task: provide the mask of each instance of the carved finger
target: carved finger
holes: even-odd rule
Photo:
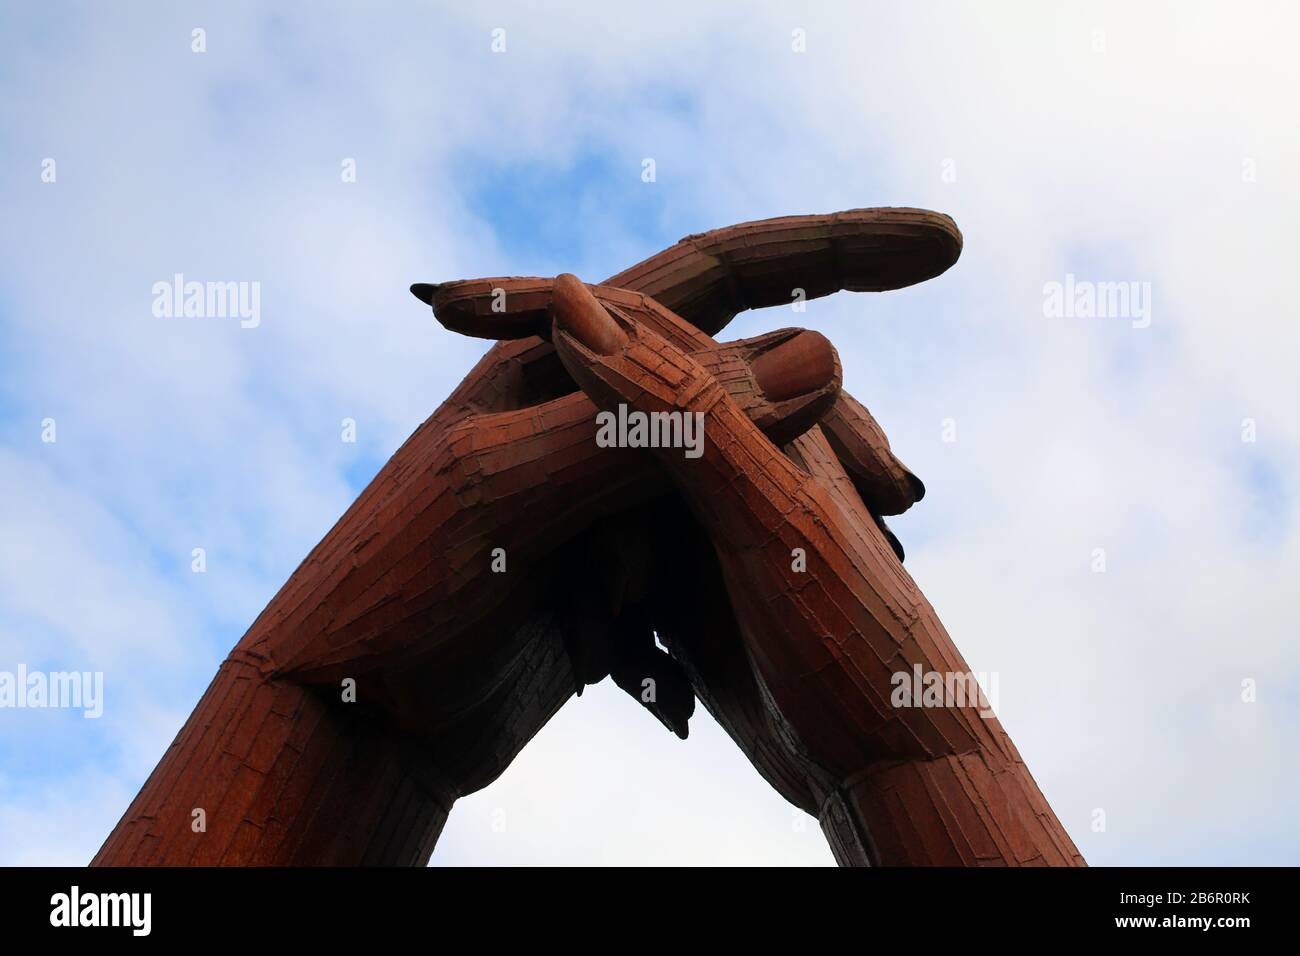
[[[961,234],[951,217],[926,210],[907,208],[854,209],[825,215],[783,217],[744,223],[692,236],[609,279],[606,284],[646,293],[709,334],[716,334],[740,311],[820,297],[839,291],[881,291],[905,287],[941,274],[957,260],[962,246]]]
[[[876,516],[901,514],[925,496],[925,485],[892,453],[887,437],[868,410],[848,393],[841,391],[838,400],[822,421],[824,433],[866,504]]]

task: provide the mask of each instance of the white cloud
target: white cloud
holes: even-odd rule
[[[762,216],[881,204],[923,205],[953,214],[967,237],[962,262],[940,281],[905,291],[741,318],[736,336],[800,321],[828,332],[851,387],[875,412],[931,494],[896,522],[911,568],[974,668],[1001,671],[1001,715],[1051,800],[1091,861],[1295,862],[1300,840],[1281,794],[1294,792],[1298,327],[1285,288],[1299,191],[1298,67],[1289,46],[1297,15],[1286,5],[820,5],[813,9],[658,3],[654,9],[320,5],[312,18],[266,18],[253,7],[220,5],[198,18],[208,29],[209,53],[188,51],[192,15],[141,6],[134,20],[89,10],[23,44],[16,23],[3,43],[11,72],[39,94],[0,98],[11,170],[0,186],[13,228],[0,236],[6,365],[4,620],[22,620],[51,655],[147,656],[175,690],[131,690],[173,727],[229,645],[346,505],[356,453],[337,433],[344,416],[358,419],[363,453],[386,455],[443,398],[484,347],[439,329],[404,291],[409,281],[569,268],[598,279],[652,250],[642,237],[685,222],[680,233]],[[498,782],[454,812],[435,860],[467,862],[810,862],[829,860],[814,830],[787,834],[790,816],[713,727],[682,744],[603,686],[568,706]],[[563,171],[586,156],[627,168],[605,211],[579,188],[577,262],[512,257],[509,232],[521,224],[466,195],[486,172]],[[97,800],[122,807],[149,767],[123,711],[120,749],[49,770],[53,793],[2,802],[7,860],[35,859],[61,816]],[[149,315],[149,285],[175,272],[264,283],[262,326],[160,324]],[[1044,318],[1042,286],[1074,273],[1153,283],[1153,324]],[[200,587],[168,564],[202,544],[215,565]],[[88,857],[99,844],[89,823],[50,858]],[[507,838],[483,829],[484,811],[509,807]],[[40,417],[59,419],[55,449],[38,443]],[[59,183],[36,178],[43,156],[59,159]],[[640,159],[657,159],[659,182],[639,183]],[[493,55],[488,30],[504,25],[508,54]],[[359,182],[342,186],[338,164],[356,157]],[[1259,702],[1237,699],[1243,677],[1259,680]],[[36,638],[10,635],[10,656],[30,653]],[[1240,442],[1241,419],[1256,418],[1260,440]],[[790,51],[790,29],[807,30],[808,53]],[[955,445],[940,442],[939,421],[955,416]],[[1107,808],[1108,832],[1088,829],[1096,807]],[[1093,547],[1105,547],[1107,571],[1088,568]]]

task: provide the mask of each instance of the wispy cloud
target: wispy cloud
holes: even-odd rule
[[[0,713],[0,861],[83,863],[92,854],[243,629],[371,475],[467,370],[484,345],[443,332],[405,291],[410,281],[571,270],[597,280],[689,232],[765,216],[871,205],[923,205],[953,214],[967,238],[962,262],[938,281],[903,292],[815,301],[802,316],[776,311],[741,317],[728,335],[802,323],[825,331],[839,348],[848,386],[871,407],[931,493],[897,524],[911,569],[975,669],[1000,672],[1000,714],[1080,848],[1093,863],[1297,862],[1300,839],[1285,796],[1295,792],[1300,553],[1294,483],[1300,440],[1294,360],[1300,341],[1286,287],[1298,204],[1295,14],[1286,4],[905,5],[546,5],[316,4],[302,11],[223,3],[191,8],[54,4],[0,14],[0,197],[8,228],[0,232],[0,669],[20,661],[105,671],[107,706],[99,722]],[[567,707],[503,777],[454,811],[434,862],[829,862],[811,819],[804,833],[718,730],[702,727],[683,745],[603,686]],[[151,285],[179,273],[207,280],[260,282],[262,323],[153,317]],[[1151,283],[1152,323],[1044,316],[1043,286],[1066,277]],[[357,444],[339,442],[341,419],[357,421]],[[492,29],[506,29],[506,52],[491,52]],[[205,549],[207,572],[191,572],[192,549]],[[205,29],[206,53],[191,52],[193,29]],[[57,422],[57,442],[42,442],[43,420]],[[1257,701],[1241,702],[1245,679],[1257,681]]]

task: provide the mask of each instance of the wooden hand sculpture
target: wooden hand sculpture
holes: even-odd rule
[[[727,388],[706,365],[629,314],[587,295],[579,307],[556,308],[554,342],[566,368],[601,409],[623,405],[644,413],[700,414],[706,424],[702,455],[692,459],[669,447],[654,450],[712,545],[725,589],[699,564],[664,574],[647,622],[666,635],[670,651],[689,665],[701,696],[768,778],[798,805],[818,815],[841,863],[965,865],[1076,865],[1083,860],[1041,794],[1007,735],[982,698],[897,707],[895,675],[971,673],[932,610],[907,574],[827,443],[816,431],[805,432],[782,451],[756,427]],[[827,361],[809,341],[804,370],[825,369]]]
[[[957,258],[961,238],[947,217],[915,210],[863,210],[746,224],[689,239],[597,287],[570,278],[485,280],[412,287],[449,329],[502,340],[402,447],[279,592],[221,666],[204,697],[93,862],[108,865],[425,863],[455,799],[489,784],[569,697],[608,674],[635,696],[651,680],[650,710],[682,737],[698,693],[765,776],[794,803],[819,815],[841,862],[1082,862],[996,722],[951,708],[902,712],[889,708],[888,671],[965,666],[900,564],[901,551],[880,520],[919,499],[924,488],[897,462],[868,412],[842,392],[835,350],[817,333],[789,329],[724,346],[710,338],[739,310],[838,291],[894,288],[937,275]],[[597,440],[597,410],[619,403],[641,411],[700,411],[706,424],[701,458],[607,446]],[[807,554],[802,579],[787,573],[795,547]],[[653,647],[655,629],[666,638],[672,657]]]

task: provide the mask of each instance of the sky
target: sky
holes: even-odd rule
[[[929,494],[892,525],[908,550],[907,566],[975,671],[998,672],[998,714],[1069,833],[1091,864],[1300,864],[1296,735],[1300,714],[1300,538],[1295,477],[1300,456],[1300,316],[1291,293],[1300,205],[1299,11],[1290,3],[518,3],[50,3],[0,5],[0,671],[103,671],[103,717],[87,721],[75,710],[0,710],[0,864],[84,864],[99,847],[245,628],[397,447],[461,379],[488,344],[444,331],[406,289],[412,282],[570,271],[595,282],[693,232],[771,216],[875,206],[921,206],[953,215],[966,238],[962,258],[946,275],[908,290],[817,299],[799,316],[773,308],[739,316],[723,338],[799,324],[825,333],[839,350],[846,387],[870,408]],[[431,864],[831,865],[818,825],[773,793],[701,707],[682,743],[606,681],[564,707],[497,782],[456,804]],[[152,286],[174,277],[260,284],[259,321],[155,316]],[[1091,317],[1052,311],[1047,289],[1067,284],[1134,283],[1142,306]],[[342,419],[356,421],[356,442],[341,441]]]

